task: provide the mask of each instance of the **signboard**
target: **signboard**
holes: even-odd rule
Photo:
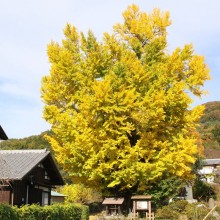
[[[144,210],[148,209],[148,202],[146,201],[137,201],[137,210]]]

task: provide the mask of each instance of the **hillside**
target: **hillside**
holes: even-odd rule
[[[45,149],[51,150],[50,144],[48,142],[44,137],[44,135],[49,134],[52,132],[50,131],[47,131],[43,132],[39,135],[34,135],[26,138],[18,139],[11,139],[4,141],[0,142],[0,148],[1,150],[5,150],[24,149]]]
[[[205,110],[204,114],[201,118],[200,122],[200,126],[198,127],[198,131],[200,134],[204,148],[204,153],[207,158],[220,158],[220,101],[216,101],[214,102],[209,102],[204,104],[205,108]]]
[[[204,114],[201,118],[200,122],[200,126],[198,127],[198,131],[200,134],[204,148],[204,152],[206,157],[209,158],[220,158],[220,101],[217,101],[213,102],[209,102],[204,104],[205,106],[205,110]],[[0,142],[0,149],[43,149],[45,148],[51,151],[51,149],[50,145],[46,139],[45,141],[44,135],[47,134],[51,134],[51,131],[47,131],[45,132],[44,132],[39,135],[31,136],[26,138],[20,139],[10,139],[6,141]]]

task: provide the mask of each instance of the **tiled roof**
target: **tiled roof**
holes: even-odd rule
[[[206,166],[211,165],[220,165],[220,158],[215,158],[217,159],[205,159],[202,161],[202,165]]]
[[[8,138],[4,131],[2,127],[0,125],[0,140],[7,140]]]
[[[21,179],[28,173],[36,166],[46,157],[50,154],[50,152],[45,150],[0,150],[0,179]]]
[[[55,191],[51,191],[51,196],[56,197],[68,197],[66,195],[59,193]]]
[[[124,198],[105,198],[103,202],[101,203],[104,205],[119,205],[123,204],[124,200]]]

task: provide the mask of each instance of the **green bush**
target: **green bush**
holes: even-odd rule
[[[15,209],[14,209],[10,206],[6,204],[0,204],[0,219],[3,220],[16,220],[20,219],[18,217],[18,215]]]
[[[65,219],[67,213],[66,211],[66,207],[61,207],[60,205],[56,204],[51,206],[46,206],[42,209],[44,209],[44,213],[46,217],[45,220],[47,219],[50,220],[54,220],[58,219],[63,220]]]
[[[44,213],[43,212],[43,208],[38,205],[34,204],[32,205],[25,205],[20,208],[17,208],[17,211],[19,216],[19,220],[35,220],[40,219],[38,220],[43,219],[41,220],[45,219],[43,217]]]
[[[89,209],[87,206],[75,204],[67,204],[63,205],[59,204],[56,204],[49,206],[42,207],[38,205],[34,204],[32,205],[27,205],[23,206],[20,208],[14,208],[15,211],[16,209],[19,217],[19,220],[88,220],[89,216]],[[10,219],[6,219],[4,220],[8,220]],[[14,219],[12,220],[16,220],[18,219]]]
[[[185,209],[188,204],[189,203],[185,200],[177,200],[179,201],[172,202],[170,205],[171,209],[172,209],[178,212],[183,213],[185,212]]]
[[[80,207],[82,211],[81,216],[81,220],[88,220],[89,218],[89,207],[88,206],[79,204],[78,206]]]
[[[201,220],[207,215],[210,210],[203,204],[201,204],[195,203],[191,204],[186,201],[176,201],[167,206],[162,207],[162,208],[157,210],[156,215],[156,219],[159,220],[173,220],[182,219],[179,217],[183,216],[187,216],[187,219],[190,220]],[[211,215],[209,216],[208,216],[206,220],[216,220],[216,218]]]
[[[207,201],[210,197],[215,198],[216,195],[215,194],[214,188],[209,184],[199,179],[196,179],[193,187],[194,197],[196,199],[199,201]]]
[[[156,218],[159,219],[164,219],[177,220],[178,218],[179,213],[176,211],[172,209],[172,207],[168,205],[169,206],[164,206],[161,208],[157,210],[156,214]]]
[[[200,205],[196,204],[188,204],[186,207],[186,211],[187,217],[191,220],[203,219],[208,213],[210,211],[205,205],[199,204]],[[211,215],[205,220],[216,220],[216,218]]]

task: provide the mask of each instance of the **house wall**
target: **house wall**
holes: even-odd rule
[[[49,175],[44,167],[36,167],[29,175],[30,178],[29,181],[33,181],[33,182],[42,184],[46,185],[50,185],[51,183]]]
[[[59,196],[51,196],[51,202],[52,204],[57,203],[64,203],[65,199],[65,197]]]
[[[17,180],[13,182],[11,186],[12,186],[12,190],[13,194],[12,193],[13,200],[12,198],[11,204],[20,206],[26,204],[26,180]]]
[[[201,174],[208,174],[213,173],[215,168],[212,166],[204,166],[200,171]]]
[[[13,191],[13,204],[16,205],[20,206],[26,204],[30,204],[37,203],[41,205],[47,205],[51,204],[51,195],[50,197],[51,187],[50,178],[47,174],[45,177],[45,168],[41,167],[36,167],[35,169],[22,180],[16,181],[14,181],[12,185]]]
[[[218,166],[214,164],[213,165],[205,166],[201,167],[203,168],[199,170],[199,174],[201,177],[201,179],[209,183],[215,182],[214,181],[216,175],[216,171],[217,173],[218,169],[220,166]]]
[[[1,189],[0,192],[0,203],[4,203],[9,204],[10,202],[10,197],[11,193],[9,189],[4,189],[6,190]]]

